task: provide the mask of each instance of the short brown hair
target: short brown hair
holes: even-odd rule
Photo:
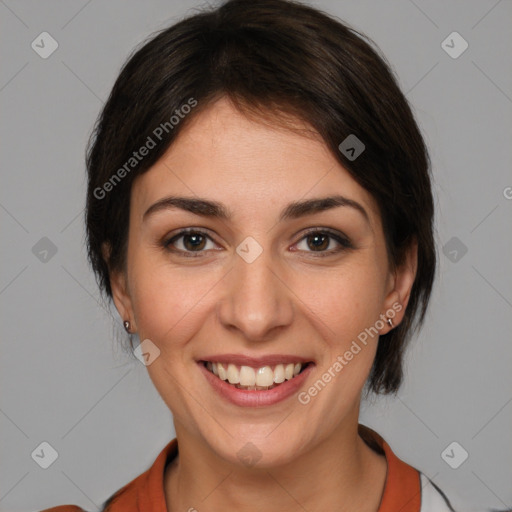
[[[407,100],[400,90],[390,66],[370,39],[338,20],[312,7],[290,0],[229,0],[216,8],[202,11],[156,33],[131,55],[123,67],[97,122],[87,150],[88,187],[86,213],[89,258],[101,289],[109,299],[112,295],[108,270],[124,269],[126,254],[131,186],[134,179],[148,170],[163,154],[187,123],[220,97],[227,96],[243,112],[290,114],[304,121],[318,132],[334,156],[363,188],[375,198],[380,210],[388,253],[393,266],[399,266],[412,242],[418,243],[418,268],[404,320],[397,327],[381,337],[368,383],[369,389],[377,393],[397,392],[403,378],[402,359],[410,334],[423,323],[435,275],[436,255],[433,233],[433,203],[428,152]],[[145,144],[159,126],[163,126],[156,147],[131,169],[125,167],[134,151]],[[338,147],[350,135],[355,135],[366,147],[357,159],[350,159]],[[168,122],[192,97],[197,105],[176,124]],[[108,265],[101,252],[105,243],[111,250]]]

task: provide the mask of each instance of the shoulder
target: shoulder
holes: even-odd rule
[[[101,506],[99,510],[100,512],[104,512],[117,510],[127,512],[131,512],[138,503],[137,495],[139,490],[143,485],[144,478],[147,474],[147,472],[142,474],[118,490],[105,501]],[[39,512],[90,512],[76,505],[61,505],[42,510]]]
[[[39,512],[87,512],[81,508],[75,505],[60,505],[62,506],[58,506],[50,508],[45,509]]]
[[[455,512],[449,500],[442,490],[437,486],[427,477],[423,473],[419,472],[421,485],[421,507],[420,512]]]
[[[135,510],[139,510],[138,495],[140,488],[144,487],[144,482],[147,477],[148,472],[145,472],[137,477],[110,496],[100,507],[99,511],[104,512],[110,511],[131,512]],[[39,512],[90,512],[76,505],[61,505],[43,510]]]
[[[420,472],[422,491],[422,507],[419,512],[512,512],[512,508],[499,510],[483,505],[476,505],[469,501],[468,498],[452,490],[449,493],[450,498],[435,484],[425,475]]]
[[[146,511],[153,510],[165,510],[165,501],[163,484],[165,467],[177,454],[177,439],[173,439],[163,448],[151,466],[144,472],[125,485],[108,498],[102,505],[100,509],[101,512],[136,512],[142,510]],[[76,505],[61,505],[59,506],[42,510],[39,512],[89,512]]]
[[[388,443],[376,432],[370,428],[359,424],[359,433],[365,442],[376,451],[385,455],[388,467],[386,482],[379,512],[387,512],[400,510],[404,512],[456,512],[445,493],[423,473],[400,458],[395,454]]]

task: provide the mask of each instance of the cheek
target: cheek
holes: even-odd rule
[[[318,279],[307,294],[305,288],[302,293],[308,297],[307,306],[313,312],[309,316],[315,324],[315,330],[323,340],[317,377],[299,398],[300,403],[310,407],[309,411],[322,417],[327,431],[337,425],[342,414],[348,414],[359,401],[359,396],[371,369],[375,357],[379,336],[375,326],[381,312],[382,291],[379,287],[383,277],[377,267],[352,265],[328,279]]]
[[[208,293],[212,291],[222,274],[208,273],[196,267],[192,268],[179,268],[162,261],[142,253],[133,256],[130,279],[130,289],[137,326],[141,339],[149,338],[163,350],[169,349],[170,341],[173,349],[185,344],[193,335],[197,326],[201,324],[199,318],[205,315],[205,309],[208,305]]]
[[[316,315],[323,321],[327,329],[327,336],[331,339],[346,339],[347,335],[356,335],[362,330],[374,324],[381,312],[384,289],[384,277],[378,266],[374,264],[370,265],[363,261],[355,261],[350,264],[338,269],[332,269],[328,272],[318,273],[316,277],[310,276],[307,287],[302,285],[301,298]]]
[[[333,412],[348,408],[355,400],[364,384],[373,363],[379,338],[376,323],[382,311],[382,299],[384,292],[384,275],[377,264],[362,260],[358,260],[334,272],[319,274],[317,279],[310,279],[310,287],[302,287],[301,296],[310,312],[309,316],[315,324],[315,329],[323,340],[322,355],[320,360],[321,380],[309,396],[322,395],[317,405],[329,403]],[[323,392],[324,383],[328,390]],[[336,419],[334,414],[332,421]]]

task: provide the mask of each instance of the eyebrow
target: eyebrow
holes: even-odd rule
[[[147,209],[143,216],[143,221],[157,212],[173,209],[180,209],[200,216],[225,220],[230,220],[233,216],[231,211],[223,204],[215,201],[199,198],[176,196],[169,196],[159,200]],[[366,221],[370,224],[370,219],[368,213],[361,204],[353,200],[340,195],[330,196],[289,203],[282,211],[279,218],[280,222],[291,219],[295,219],[339,207],[350,207],[362,214]]]

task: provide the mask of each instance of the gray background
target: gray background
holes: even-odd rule
[[[170,413],[154,388],[143,365],[124,354],[114,333],[120,322],[102,309],[94,278],[87,266],[84,249],[83,210],[85,192],[84,147],[94,121],[128,53],[151,32],[171,24],[200,5],[197,1],[0,1],[1,45],[0,103],[1,159],[0,219],[2,232],[0,279],[0,301],[2,334],[0,426],[0,511],[31,511],[69,502],[93,511],[111,494],[146,469],[174,434]],[[413,105],[431,151],[435,181],[440,270],[426,325],[408,352],[406,380],[397,398],[385,398],[363,405],[361,422],[370,425],[386,439],[396,454],[431,477],[458,504],[462,498],[476,507],[512,508],[512,337],[512,233],[510,220],[512,209],[512,72],[512,6],[510,1],[322,1],[310,2],[336,15],[370,36],[378,44],[398,74],[401,85]],[[42,59],[30,46],[42,31],[48,31],[60,46],[48,59]],[[440,43],[455,30],[469,43],[469,48],[455,60],[444,51]],[[458,470],[449,467],[440,454],[455,440],[470,454]],[[30,455],[45,440],[58,451],[58,459],[44,471]],[[37,241],[48,237],[58,250],[44,256]]]

